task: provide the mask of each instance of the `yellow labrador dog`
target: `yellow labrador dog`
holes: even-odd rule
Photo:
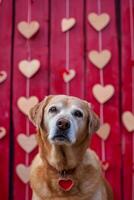
[[[97,116],[89,106],[88,102],[75,97],[63,95],[50,95],[31,109],[30,114],[30,118],[31,120],[37,128],[37,136],[39,147],[39,153],[35,158],[32,163],[30,178],[30,181],[33,192],[32,200],[113,200],[113,197],[111,189],[109,185],[103,176],[101,169],[100,161],[94,151],[93,151],[88,148],[90,139],[93,132],[95,132],[99,127],[99,120]]]

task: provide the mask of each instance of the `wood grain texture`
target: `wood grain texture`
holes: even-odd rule
[[[9,2],[5,1],[0,5],[0,26],[2,31],[0,35],[0,71],[2,70],[6,71],[7,75],[7,79],[2,83],[0,85],[0,126],[5,128],[6,130],[6,136],[1,139],[0,140],[0,191],[0,199],[7,200],[9,195],[9,163],[10,143],[9,141],[10,137],[10,95],[11,89],[10,85],[11,71],[11,44],[12,24],[12,0],[7,1]],[[7,32],[7,28],[8,26],[8,30]]]
[[[134,28],[134,2],[130,0],[128,1],[123,0],[122,5],[122,11],[121,15],[122,15],[121,21],[122,25],[122,86],[121,90],[123,91],[122,96],[122,112],[129,111],[133,112],[132,111],[132,68],[134,67],[131,60],[132,58],[132,50],[131,45],[132,45],[134,49],[134,41],[132,41],[131,34],[132,30],[130,29]],[[133,140],[133,136],[132,136],[134,133],[130,133],[126,130],[124,126],[122,126],[122,131],[123,153],[123,177],[124,181],[123,182],[124,200],[131,199],[132,199],[132,174],[134,177],[134,172],[132,168],[133,166],[132,157],[133,159],[133,144],[134,146]],[[133,20],[133,27],[131,27],[131,20]],[[133,12],[132,18],[130,18],[131,16],[131,12]],[[133,8],[130,7],[132,2],[132,4]],[[134,38],[134,34],[132,37]]]
[[[118,58],[118,48],[116,27],[115,6],[115,1],[111,1],[110,4],[106,1],[97,0],[92,3],[92,1],[87,1],[86,8],[86,51],[87,55],[86,70],[86,99],[92,102],[96,112],[101,116],[101,108],[99,103],[97,102],[92,93],[92,87],[96,84],[101,83],[105,85],[110,84],[114,85],[115,91],[113,97],[103,104],[103,119],[100,119],[105,123],[109,123],[111,127],[111,132],[109,137],[105,143],[105,161],[109,163],[109,167],[106,172],[106,175],[110,182],[112,186],[115,195],[115,199],[121,199],[120,171],[121,163],[121,152],[120,145],[121,137],[119,119],[119,89],[119,84],[118,86],[119,81]],[[100,70],[95,67],[88,59],[88,53],[92,50],[103,50],[106,49],[111,51],[112,56],[110,61],[103,70],[102,75],[100,74]],[[98,12],[103,13],[108,13],[110,17],[110,21],[107,27],[102,30],[100,34],[92,28],[87,19],[88,14],[93,12],[98,13]],[[99,155],[102,160],[102,155],[103,147],[100,138],[94,136],[92,145]],[[116,181],[114,180],[116,176]]]
[[[50,61],[51,65],[50,84],[50,93],[57,94],[68,94],[76,96],[83,98],[84,96],[84,61],[83,57],[84,53],[84,48],[83,25],[83,7],[84,5],[82,0],[77,1],[77,7],[76,5],[76,1],[74,0],[69,1],[69,0],[65,1],[59,0],[60,1],[53,0],[51,6],[51,43],[50,50],[51,48],[50,56],[51,54]],[[63,33],[61,30],[61,20],[67,16],[72,17],[76,19],[76,23],[74,27],[67,32],[69,33]],[[63,79],[62,75],[66,68],[73,69],[77,72],[75,78],[70,81],[69,84],[66,84]],[[66,54],[69,50],[69,62],[67,58],[66,59]],[[67,13],[67,7],[69,10],[69,16]],[[61,10],[58,13],[57,10]]]
[[[31,199],[31,191],[28,185],[24,184],[20,179],[16,173],[16,166],[19,164],[23,164],[29,166],[33,157],[35,154],[36,150],[28,154],[20,147],[17,141],[17,137],[19,133],[30,134],[35,133],[35,129],[31,123],[27,121],[26,116],[20,112],[17,106],[17,100],[22,96],[26,97],[27,96],[36,96],[39,100],[43,99],[46,94],[47,96],[48,88],[48,10],[48,1],[41,0],[40,2],[36,1],[29,1],[31,4],[31,20],[36,20],[39,22],[40,26],[39,32],[33,37],[29,41],[21,36],[17,29],[17,25],[20,21],[27,20],[28,16],[28,1],[18,1],[16,3],[16,7],[15,30],[14,53],[14,68],[13,93],[14,121],[15,148],[14,179],[14,200],[18,200],[18,194],[20,200],[24,200]],[[31,59],[38,59],[40,62],[40,68],[37,74],[29,80],[29,87],[27,80],[25,76],[20,73],[18,66],[19,62],[24,59],[28,59],[30,54]],[[29,89],[29,95],[27,92],[27,86]],[[27,161],[27,157],[29,157],[28,159]]]

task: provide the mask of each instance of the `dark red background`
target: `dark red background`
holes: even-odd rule
[[[109,14],[111,19],[109,24],[102,32],[102,49],[107,49],[111,51],[112,55],[112,59],[104,69],[104,83],[113,85],[115,89],[114,96],[108,102],[104,104],[104,121],[111,125],[111,132],[109,138],[105,141],[106,156],[106,160],[111,165],[106,172],[107,177],[112,186],[116,200],[132,200],[132,144],[132,134],[128,133],[121,122],[121,116],[124,110],[132,110],[131,104],[132,94],[132,82],[131,49],[130,26],[130,1],[134,4],[133,0],[114,1],[100,0],[101,4],[101,12],[105,12]],[[17,1],[9,0],[2,0],[0,7],[0,70],[5,70],[8,76],[7,80],[0,85],[0,126],[4,126],[7,130],[7,134],[4,138],[0,140],[0,200],[14,199],[15,200],[25,200],[25,184],[20,180],[16,174],[16,165],[20,163],[25,163],[25,153],[20,147],[16,139],[17,135],[22,132],[25,133],[26,125],[26,118],[19,110],[17,106],[17,101],[19,97],[26,95],[26,78],[20,72],[18,68],[18,62],[28,57],[27,50],[26,39],[21,36],[17,29],[17,25],[20,21],[27,20],[28,6],[27,0],[21,0]],[[31,57],[35,59],[39,59],[41,63],[41,67],[39,71],[34,77],[30,79],[30,96],[35,95],[41,100],[45,95],[66,93],[66,85],[60,73],[65,69],[65,56],[66,34],[61,32],[60,25],[62,18],[66,16],[66,1],[60,0],[31,0],[32,15],[31,16],[32,20],[37,20],[40,24],[40,31],[29,42],[31,50]],[[97,7],[99,1],[85,0],[70,0],[70,17],[74,17],[77,22],[75,26],[70,32],[70,68],[76,69],[76,77],[69,83],[70,93],[68,94],[83,98],[93,103],[96,111],[99,115],[100,105],[93,96],[92,92],[92,88],[96,83],[100,83],[100,74],[98,69],[90,63],[87,56],[89,51],[93,50],[98,50],[98,34],[89,24],[87,17],[90,12],[98,12]],[[93,140],[92,145],[101,158],[101,139],[95,135]],[[34,134],[34,128],[30,123],[30,132]],[[34,150],[29,156],[31,161],[35,153]]]

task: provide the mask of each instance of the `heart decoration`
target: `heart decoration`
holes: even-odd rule
[[[90,51],[88,55],[89,59],[92,63],[93,64],[98,68],[101,69],[105,67],[107,65],[111,58],[111,52],[108,50],[104,50],[99,52],[94,50],[92,51]]]
[[[66,83],[70,81],[75,77],[76,73],[74,69],[68,69],[70,70],[66,70],[63,74],[63,78]]]
[[[17,27],[19,32],[27,39],[29,39],[35,35],[39,29],[40,26],[38,22],[36,21],[27,22],[25,21],[21,21],[23,22],[19,22]]]
[[[61,189],[65,191],[69,191],[73,188],[74,184],[74,183],[72,179],[60,179],[58,183]]]
[[[65,32],[69,30],[74,26],[76,22],[75,18],[63,18],[61,22],[61,28],[62,32]]]
[[[19,62],[19,69],[24,76],[28,78],[30,78],[34,75],[35,75],[37,71],[38,71],[40,67],[40,63],[39,60],[35,59],[34,59],[30,61],[27,60],[23,60]]]
[[[94,13],[90,13],[88,16],[89,23],[90,23],[93,28],[97,31],[101,31],[103,29],[109,24],[110,20],[110,16],[106,13],[99,14],[99,15],[93,12]]]
[[[110,133],[110,125],[107,123],[105,123],[102,125],[101,126],[99,129],[96,133],[101,139],[105,141],[108,137]]]
[[[5,138],[6,133],[6,129],[4,127],[0,127],[0,138],[1,140],[4,136]]]
[[[35,134],[33,134],[29,136],[26,135],[22,133],[17,136],[17,140],[19,144],[24,151],[28,153],[30,153],[34,150],[37,145],[37,143],[36,139]]]
[[[32,96],[27,98],[25,97],[20,97],[17,102],[18,107],[23,114],[28,115],[29,114],[29,110],[36,105],[39,101],[37,97],[36,96]]]
[[[0,71],[0,83],[3,83],[7,78],[7,73],[4,71]]]
[[[132,112],[128,111],[127,111],[123,113],[122,118],[123,123],[126,129],[130,132],[134,131],[134,114]]]
[[[18,164],[16,167],[16,172],[21,181],[26,184],[29,182],[30,167],[29,165],[28,167],[23,164]]]
[[[107,171],[110,165],[109,166],[109,162],[105,161],[103,161],[101,162],[102,168],[104,171]]]
[[[113,96],[114,92],[115,91],[113,86],[109,84],[110,85],[103,86],[99,84],[95,84],[97,85],[93,86],[93,89],[92,89],[94,97],[95,97],[98,102],[102,104],[106,102]]]

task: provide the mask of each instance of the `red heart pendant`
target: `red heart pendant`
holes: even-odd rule
[[[65,191],[67,191],[71,190],[74,185],[74,182],[70,179],[60,179],[58,183],[59,183],[60,188]]]

